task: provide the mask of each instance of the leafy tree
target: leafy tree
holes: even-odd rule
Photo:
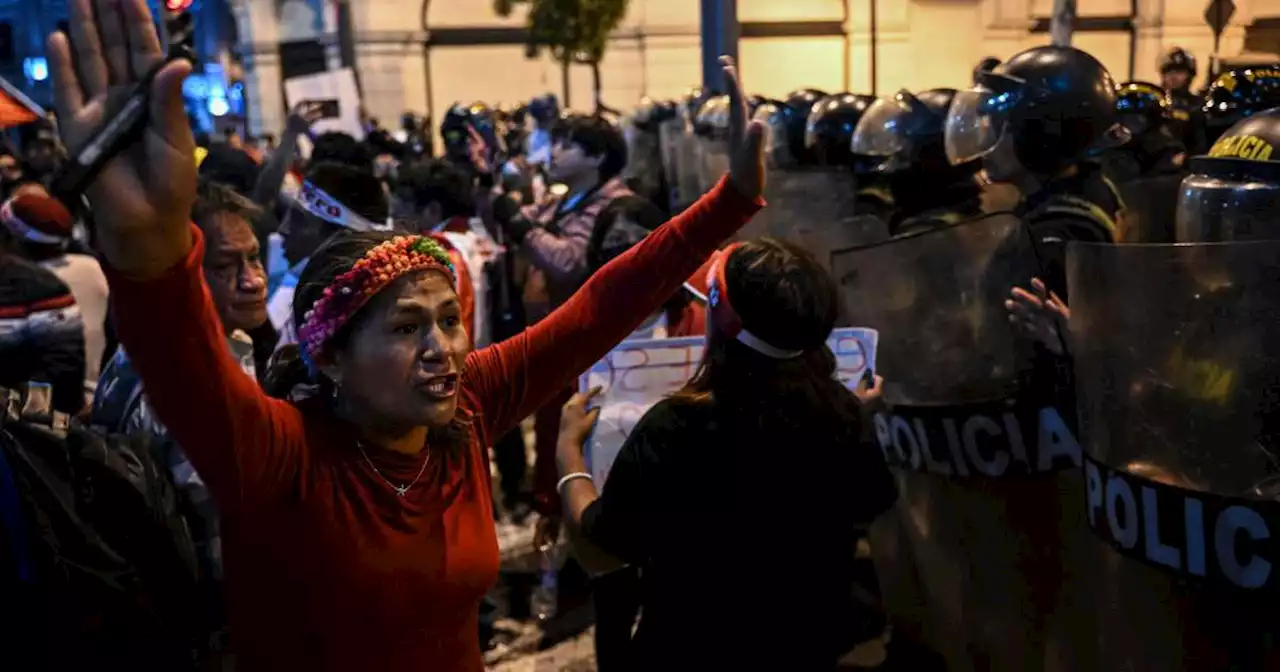
[[[604,57],[610,35],[618,26],[625,16],[629,0],[494,0],[495,13],[504,17],[510,16],[517,5],[528,5],[528,23],[529,39],[527,57],[536,58],[544,49],[549,51],[555,60],[561,64],[563,94],[567,105],[569,94],[568,73],[571,63],[590,65],[593,74],[594,100],[597,112],[605,109],[601,97],[600,64]]]

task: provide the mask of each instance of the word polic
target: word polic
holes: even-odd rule
[[[889,412],[876,413],[874,423],[877,440],[889,465],[942,476],[991,478],[1046,473],[1069,467],[1079,468],[1081,461],[1081,450],[1072,429],[1052,405],[1018,404],[1011,400],[992,403],[931,407],[896,406]]]
[[[1203,581],[1210,589],[1223,588],[1272,591],[1279,586],[1273,564],[1278,549],[1270,531],[1280,524],[1280,503],[1236,498],[1189,490],[1138,477],[1130,473],[1113,469],[1085,456],[1087,522],[1092,531],[1124,555],[1177,575]]]

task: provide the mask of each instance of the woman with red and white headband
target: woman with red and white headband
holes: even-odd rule
[[[708,334],[703,361],[683,390],[651,407],[628,436],[599,494],[586,466],[582,449],[599,412],[585,408],[593,393],[576,395],[564,408],[557,454],[564,518],[583,556],[596,557],[601,552],[640,569],[642,616],[633,640],[630,670],[653,670],[676,663],[680,669],[834,670],[839,656],[857,643],[859,613],[852,598],[856,542],[863,527],[892,504],[897,494],[880,449],[864,439],[860,400],[836,378],[836,359],[826,343],[838,316],[836,284],[810,254],[788,243],[766,238],[728,247],[711,261],[707,276]],[[878,394],[878,384],[858,391],[864,398]]]
[[[527,416],[647,318],[716,248],[758,210],[762,177],[760,127],[747,125],[733,65],[726,63],[726,79],[737,100],[737,154],[730,175],[697,204],[606,266],[549,319],[495,347],[469,353],[448,256],[432,239],[369,232],[338,234],[312,256],[300,280],[294,304],[306,379],[321,392],[297,404],[267,397],[232,362],[200,272],[202,237],[187,221],[196,185],[192,138],[183,110],[181,83],[191,65],[177,60],[161,68],[152,85],[148,126],[138,146],[111,161],[89,190],[109,275],[120,338],[133,357],[159,417],[182,445],[220,505],[232,640],[240,670],[419,670],[480,672],[483,668],[477,633],[478,603],[497,577],[498,559],[485,447]],[[60,121],[68,146],[79,146],[104,120],[108,86],[134,82],[163,58],[145,0],[73,0],[70,37],[55,33],[50,43]]]

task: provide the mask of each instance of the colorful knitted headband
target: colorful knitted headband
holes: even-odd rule
[[[740,317],[733,308],[728,294],[725,276],[725,266],[730,255],[738,248],[739,244],[732,244],[719,253],[708,273],[707,280],[708,289],[707,298],[711,320],[724,335],[737,340],[752,349],[766,356],[776,359],[792,359],[803,354],[802,350],[784,350],[767,343],[744,328]]]
[[[371,249],[346,272],[336,277],[304,317],[304,321],[298,330],[300,349],[304,360],[312,371],[326,344],[370,298],[401,276],[421,270],[434,269],[446,272],[451,284],[456,284],[456,273],[447,251],[438,241],[422,236],[398,236]]]

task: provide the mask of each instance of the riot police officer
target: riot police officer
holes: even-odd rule
[[[629,160],[623,174],[624,179],[633,192],[648,199],[663,212],[667,212],[670,206],[668,177],[664,169],[660,133],[662,125],[676,117],[676,105],[673,101],[644,98],[631,116],[629,127],[626,133]]]
[[[488,163],[491,167],[502,152],[502,148],[493,112],[485,103],[475,102],[469,105],[455,104],[449,109],[441,123],[440,133],[444,144],[446,158],[475,175],[476,171],[470,152],[470,129],[475,129],[485,143]]]
[[[1070,47],[1044,46],[1021,52],[989,73],[980,73],[978,87],[957,94],[949,111],[944,141],[950,162],[957,165],[980,158],[991,181],[1016,183],[1024,196],[1016,211],[1029,225],[1049,286],[1060,294],[1065,292],[1065,250],[1068,240],[1114,242],[1118,229],[1117,220],[1123,204],[1092,155],[1118,144],[1128,135],[1116,123],[1116,84],[1105,67],[1088,53]]]
[[[938,88],[914,94],[904,90],[893,96],[877,100],[862,117],[853,135],[852,152],[863,159],[864,171],[859,173],[859,183],[865,182],[865,174],[881,175],[886,179],[896,210],[887,222],[893,235],[902,235],[954,224],[978,216],[981,211],[981,190],[974,178],[982,166],[980,161],[972,160],[954,166],[948,161],[944,147],[944,126],[949,108],[956,93],[954,89]]]
[[[1117,104],[1118,122],[1130,133],[1131,139],[1120,147],[1107,151],[1103,160],[1110,178],[1119,183],[1152,176],[1180,174],[1185,166],[1186,146],[1169,132],[1167,124],[1170,107],[1167,93],[1152,83],[1135,81],[1122,84],[1118,90]]]
[[[1204,137],[1203,120],[1201,111],[1202,97],[1191,93],[1190,88],[1197,73],[1197,63],[1195,57],[1188,51],[1180,47],[1173,47],[1162,56],[1159,65],[1162,87],[1169,97],[1169,115],[1171,130],[1174,137],[1181,139],[1192,155],[1203,153],[1207,148],[1210,141]]]
[[[1210,86],[1204,98],[1204,119],[1206,136],[1210,142],[1215,144],[1224,131],[1248,116],[1280,105],[1280,63],[1267,67],[1247,67],[1231,69],[1218,76]]]
[[[808,153],[806,146],[806,136],[808,120],[816,104],[828,98],[829,94],[818,89],[810,88],[804,88],[793,91],[786,96],[783,101],[795,114],[787,116],[787,132],[789,136],[788,141],[790,145],[798,150],[795,158],[802,164],[809,164],[812,160]]]
[[[813,106],[806,128],[806,153],[815,165],[847,170],[859,176],[855,184],[855,213],[874,216],[887,223],[894,218],[895,209],[893,196],[883,176],[868,170],[861,157],[855,155],[852,149],[854,131],[865,114],[876,102],[876,97],[864,94],[842,93],[827,97]]]

